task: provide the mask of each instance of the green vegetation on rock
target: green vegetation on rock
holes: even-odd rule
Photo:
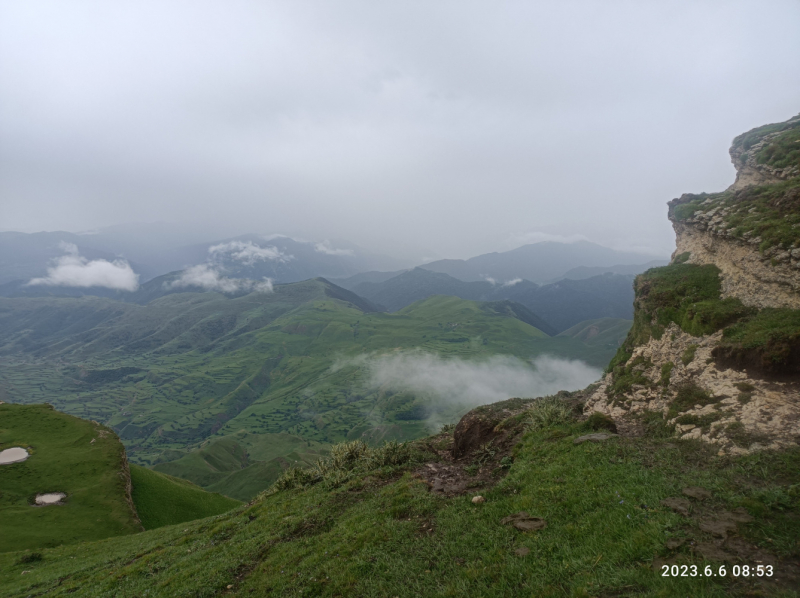
[[[787,181],[765,186],[751,186],[735,191],[728,190],[718,193],[688,194],[670,203],[669,215],[671,220],[679,222],[696,220],[698,216],[719,216],[721,221],[713,226],[715,231],[728,233],[735,239],[754,241],[756,248],[763,252],[772,248],[776,250],[788,250],[798,246],[800,240],[800,176]]]

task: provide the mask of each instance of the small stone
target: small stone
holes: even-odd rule
[[[736,525],[732,522],[718,519],[716,520],[702,520],[699,524],[700,529],[717,537],[725,538],[728,532],[732,532],[736,530]]]
[[[666,541],[666,546],[669,550],[673,550],[678,548],[686,542],[686,538],[672,538]]]
[[[227,589],[232,589],[233,587],[232,583],[231,585],[230,583],[228,586],[227,584]]]
[[[539,518],[531,518],[529,519],[515,521],[512,526],[521,531],[533,531],[543,529],[547,526],[546,520]]]
[[[743,508],[743,507],[739,507],[730,512],[723,512],[720,516],[720,518],[729,520],[738,523],[748,523],[754,520],[752,516]]]
[[[593,433],[595,434],[590,434],[579,437],[574,440],[573,444],[577,445],[581,444],[585,442],[591,442],[598,443],[618,436],[617,434],[607,433]]]
[[[511,524],[517,529],[521,531],[533,531],[546,528],[547,524],[545,520],[537,517],[532,517],[526,512],[522,511],[502,519],[501,523],[505,525],[507,524]]]
[[[703,500],[710,499],[712,496],[711,492],[701,487],[687,487],[682,490],[682,493],[686,496],[699,500]]]
[[[485,502],[485,498],[483,496],[477,495],[479,496],[474,496],[472,499],[472,503],[475,504],[480,504]]]
[[[530,549],[527,547],[523,546],[515,550],[515,555],[522,557],[526,556],[530,553]]]
[[[703,556],[703,559],[721,562],[728,561],[733,561],[737,558],[726,552],[712,543],[708,542],[709,543],[698,543],[693,550]]]
[[[677,497],[669,497],[662,500],[661,504],[675,511],[684,516],[688,516],[691,505],[689,501],[683,498]]]

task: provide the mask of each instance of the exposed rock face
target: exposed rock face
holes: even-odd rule
[[[681,438],[702,440],[719,446],[720,453],[739,454],[762,449],[779,449],[800,444],[800,357],[795,312],[777,312],[787,323],[783,327],[773,319],[779,316],[754,312],[768,308],[800,309],[800,149],[800,115],[788,121],[756,128],[735,138],[730,154],[737,171],[736,182],[725,192],[695,195],[689,193],[669,202],[669,217],[677,234],[673,263],[716,266],[719,271],[719,296],[711,296],[699,286],[680,286],[693,270],[678,265],[668,272],[651,274],[651,280],[662,280],[660,291],[653,291],[647,281],[637,285],[636,320],[619,358],[630,356],[625,362],[615,363],[614,368],[589,394],[584,413],[600,412],[614,419],[623,434],[642,430],[653,413]],[[735,331],[722,343],[724,327],[765,316],[751,330],[758,340],[732,341]],[[737,299],[753,313],[728,301],[728,312],[717,306],[727,299]]]
[[[768,251],[762,254],[756,249],[760,240],[756,237],[754,245],[726,237],[708,227],[713,221],[713,215],[709,213],[705,216],[698,216],[685,222],[672,222],[676,235],[676,249],[673,258],[686,252],[690,253],[688,263],[716,265],[721,270],[722,286],[722,297],[736,297],[746,305],[759,308],[774,307],[800,308],[800,251]]]
[[[772,307],[800,308],[800,247],[773,245],[762,247],[763,241],[758,232],[758,218],[768,218],[762,206],[750,205],[754,198],[751,192],[732,193],[749,187],[772,185],[796,179],[800,174],[800,167],[796,160],[783,167],[776,167],[764,161],[766,150],[774,151],[773,145],[794,145],[799,142],[794,139],[800,129],[800,114],[786,122],[757,128],[737,137],[729,151],[737,172],[736,182],[725,192],[702,200],[702,196],[686,194],[669,202],[670,216],[676,235],[676,249],[672,259],[689,252],[688,263],[717,265],[722,272],[723,297],[736,297],[746,305],[759,308]],[[785,189],[779,198],[772,198],[768,203],[779,218],[797,212],[800,205],[800,187]],[[701,201],[700,206],[687,218],[676,217],[676,207],[693,201]],[[741,208],[743,204],[753,216],[752,229],[737,232],[735,223],[742,225]],[[722,194],[727,196],[724,201],[720,201]]]
[[[774,382],[751,378],[745,373],[729,369],[721,370],[716,367],[711,352],[721,337],[721,332],[697,338],[682,331],[673,323],[660,339],[652,339],[647,343],[636,348],[631,358],[644,357],[643,376],[651,383],[647,385],[635,385],[624,400],[615,399],[607,393],[612,374],[608,374],[599,387],[591,394],[586,403],[586,412],[600,411],[616,419],[628,419],[652,410],[668,415],[682,385],[692,384],[709,394],[714,401],[705,405],[694,405],[671,414],[667,422],[675,425],[677,436],[702,440],[718,445],[723,453],[739,454],[766,448],[775,449],[795,445],[800,441],[800,386],[796,383]],[[662,385],[662,366],[670,362],[672,366],[667,386]],[[691,345],[696,345],[693,359],[684,366],[682,359]]]

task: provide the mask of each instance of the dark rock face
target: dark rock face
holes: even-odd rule
[[[520,431],[521,421],[509,422],[509,418],[520,415],[529,408],[534,399],[526,399],[515,398],[479,407],[465,414],[455,427],[453,435],[454,441],[451,454],[454,459],[459,459],[480,448],[491,443],[496,447],[505,444],[508,439],[517,435]]]
[[[493,411],[480,412],[476,409],[466,414],[459,422],[454,431],[453,457],[458,458],[463,456],[485,444],[489,443],[497,435],[495,429],[502,419],[498,414]]]

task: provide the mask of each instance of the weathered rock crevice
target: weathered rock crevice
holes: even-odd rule
[[[585,413],[599,411],[617,420],[634,420],[651,412],[661,412],[680,438],[702,440],[719,446],[721,453],[740,454],[761,449],[777,449],[795,445],[800,441],[800,383],[778,382],[749,376],[746,372],[717,368],[712,352],[721,338],[721,332],[697,338],[684,332],[677,325],[671,324],[660,339],[653,339],[635,349],[630,360],[642,361],[641,374],[647,383],[634,385],[630,392],[617,397],[610,391],[613,375],[609,373],[586,401]],[[699,403],[686,403],[686,388],[691,388]],[[685,362],[687,354],[693,354],[691,361]],[[663,375],[669,369],[668,379]]]

